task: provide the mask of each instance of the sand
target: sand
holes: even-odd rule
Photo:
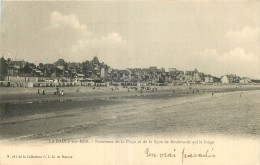
[[[63,96],[53,94],[56,90],[56,88],[43,88],[45,92],[45,95],[39,94],[38,93],[39,88],[1,88],[0,98],[0,122],[4,120],[8,120],[14,117],[22,117],[30,115],[41,114],[53,112],[58,112],[67,111],[73,109],[79,109],[88,106],[92,107],[113,104],[119,104],[123,102],[117,99],[127,98],[132,99],[138,98],[139,99],[160,99],[191,96],[226,92],[238,91],[242,93],[244,91],[255,90],[260,89],[260,86],[254,85],[241,86],[233,85],[218,86],[206,85],[195,85],[191,86],[157,86],[152,88],[157,88],[157,91],[145,90],[140,91],[132,89],[129,90],[126,88],[119,87],[118,90],[110,90],[115,87],[97,87],[94,89],[90,87],[65,87],[59,89],[65,91]]]
[[[60,87],[59,90],[64,90],[64,96],[54,95],[54,92],[56,92],[56,87],[34,88],[20,88],[4,87],[0,88],[1,89],[0,98],[0,103],[19,103],[43,101],[50,101],[64,99],[79,100],[83,100],[103,97],[112,96],[128,96],[132,95],[135,96],[141,93],[140,90],[137,91],[133,89],[128,90],[127,88],[119,87],[119,90],[111,90],[116,88],[112,87],[97,87],[94,89],[91,87],[79,86],[81,87]],[[240,91],[255,90],[260,89],[260,85],[221,85],[216,86],[210,85],[197,85],[187,86],[183,85],[181,86],[155,86],[150,88],[157,88],[157,92],[143,90],[142,93],[156,94],[167,93],[172,93],[174,90],[174,93],[185,93],[189,92],[189,94],[195,93],[212,92],[221,92]],[[43,88],[45,92],[45,95],[37,94],[39,88],[40,94]]]
[[[191,91],[188,87],[179,86],[175,87],[159,88],[157,92],[145,91],[128,91],[123,89],[115,92],[113,91],[101,89],[93,91],[89,88],[80,87],[80,92],[76,92],[76,88],[65,88],[64,91],[67,91],[63,97],[54,95],[47,92],[44,96],[33,93],[37,88],[27,88],[23,90],[19,88],[9,88],[0,95],[10,99],[1,102],[0,139],[42,139],[52,137],[67,137],[71,138],[102,137],[118,136],[122,137],[163,135],[168,136],[179,134],[188,134],[195,135],[200,133],[211,134],[227,134],[249,136],[259,136],[259,106],[259,86],[245,86],[241,87],[229,86],[220,87],[204,86],[193,86]],[[213,97],[211,93],[216,91]],[[193,95],[193,88],[196,92]],[[56,89],[47,89],[49,91]]]

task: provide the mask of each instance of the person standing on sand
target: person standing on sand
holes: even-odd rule
[[[212,98],[214,94],[212,91]]]
[[[59,95],[60,94],[59,89],[57,86],[56,90],[56,94]]]
[[[62,97],[64,94],[63,89],[61,92]]]

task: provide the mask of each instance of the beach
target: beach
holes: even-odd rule
[[[157,87],[157,92],[153,91],[142,91],[131,89],[128,93],[128,88],[120,88],[117,90],[111,90],[111,87],[101,87],[94,89],[87,87],[74,87],[60,88],[65,91],[63,96],[54,95],[56,88],[45,88],[45,95],[37,94],[37,88],[4,88],[1,91],[1,109],[0,132],[0,141],[31,140],[45,140],[51,138],[59,138],[81,139],[93,137],[109,137],[113,138],[117,137],[162,136],[164,137],[178,135],[227,135],[236,136],[259,137],[259,109],[260,89],[258,85],[247,85],[239,86],[235,85],[223,86],[195,85],[193,86],[175,86]]]

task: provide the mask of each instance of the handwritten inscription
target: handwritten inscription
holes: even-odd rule
[[[184,147],[181,153],[182,157],[182,164],[184,161],[184,159],[191,158],[215,158],[215,154],[213,153],[209,153],[209,150],[205,150],[207,151],[203,153],[186,153],[185,149]],[[211,151],[215,150],[213,148],[212,147]]]
[[[181,152],[177,152],[177,150],[175,149],[172,150],[172,152],[151,152],[149,148],[146,148],[145,153],[146,157],[153,158],[173,158],[180,157],[183,164],[185,159],[198,158],[215,158],[216,155],[214,153],[214,148],[210,149],[210,150],[208,149],[204,152],[198,153],[194,153],[188,152],[184,147]]]
[[[158,154],[150,152],[149,148],[148,147],[145,151],[146,156],[149,157],[158,157],[162,158],[171,157],[176,157],[176,154],[174,153],[169,153],[163,152]],[[175,152],[177,150],[174,149],[173,151]]]

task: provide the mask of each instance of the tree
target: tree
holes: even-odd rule
[[[30,74],[31,73],[31,69],[28,62],[27,62],[24,67],[23,70],[24,74]]]
[[[43,63],[39,63],[39,68],[43,68],[44,67]]]
[[[83,66],[82,71],[85,76],[89,76],[88,72],[91,68],[90,69],[90,65],[89,61],[85,61],[84,63],[83,61]]]
[[[4,58],[3,56],[0,60],[0,79],[1,81],[5,79],[3,78],[7,75],[8,65],[5,59]]]

